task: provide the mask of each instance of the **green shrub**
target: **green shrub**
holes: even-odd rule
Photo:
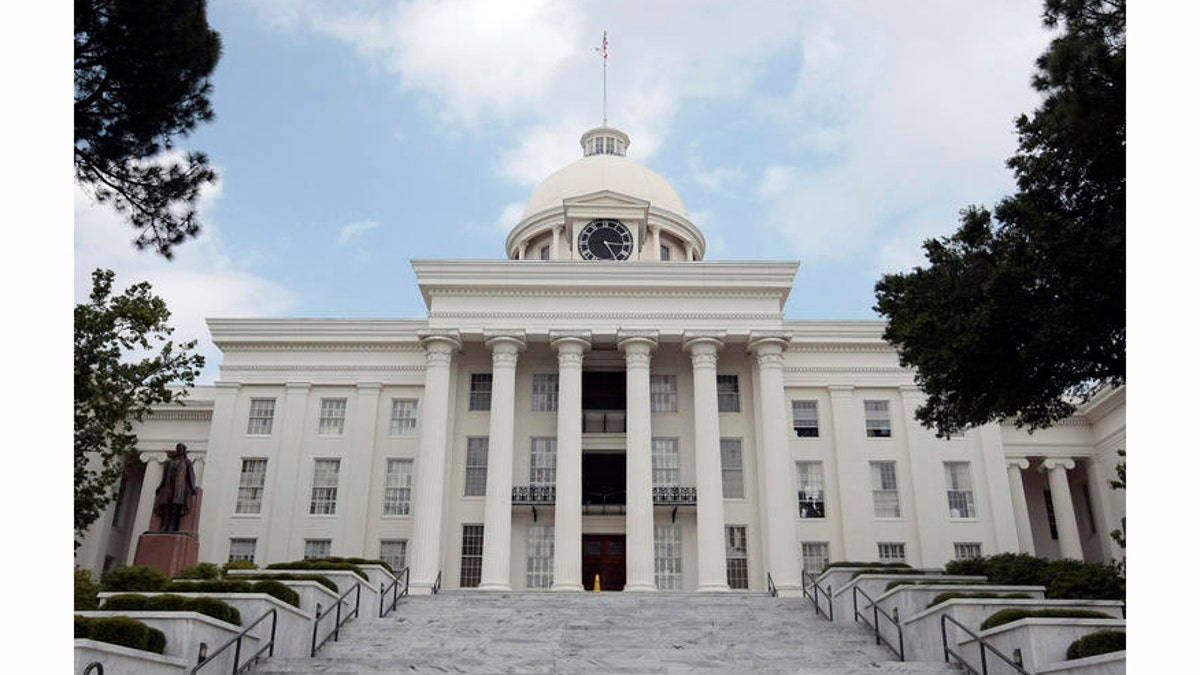
[[[193,581],[183,580],[170,583],[161,590],[165,592],[178,593],[265,593],[293,606],[299,607],[299,595],[294,591],[278,581],[273,580],[256,582],[250,579],[236,578],[211,580],[209,579]]]
[[[1073,609],[1041,609],[1037,610],[1012,608],[998,611],[983,621],[980,626],[980,630],[985,630],[1011,622],[1026,618],[1095,618],[1112,619],[1111,615],[1095,610]]]
[[[973,576],[986,575],[986,559],[981,557],[975,557],[971,558],[959,559],[948,562],[945,566],[944,570],[946,574],[961,575],[969,575]]]
[[[304,560],[280,563],[274,563],[267,566],[267,569],[296,570],[341,570],[354,572],[364,580],[368,579],[367,575],[355,564],[344,562],[335,562],[326,560],[314,559]]]
[[[206,597],[187,597],[171,594],[149,596],[134,594],[122,594],[110,597],[104,603],[101,609],[115,611],[194,611],[237,626],[241,624],[240,614],[237,609],[218,599]]]
[[[112,569],[102,575],[101,582],[103,590],[110,591],[151,592],[159,590],[169,582],[168,577],[161,572],[153,568],[145,566],[126,566]]]
[[[99,607],[98,594],[101,588],[92,578],[90,570],[75,567],[74,596],[74,609],[78,611],[95,610]]]
[[[1048,563],[1045,559],[1034,557],[1028,554],[1002,553],[980,558],[974,558],[952,561],[946,564],[945,569],[946,574],[959,574],[984,575],[988,577],[989,582],[1007,585],[1044,585],[1041,580],[1043,572]]]
[[[340,557],[330,556],[332,557],[314,558],[309,560],[337,563],[346,563],[354,565],[364,565],[368,564],[375,565],[379,565],[383,567],[391,574],[393,571],[389,564],[382,560],[378,559],[371,559],[356,557]]]
[[[1124,631],[1108,630],[1103,630],[1083,636],[1073,642],[1068,648],[1066,655],[1067,660],[1079,659],[1117,651],[1122,651],[1126,649],[1126,635]]]
[[[906,563],[897,562],[885,563],[876,561],[872,562],[848,561],[829,562],[821,572],[833,568],[856,567],[883,568],[894,569],[898,568],[902,569],[906,568],[911,569],[911,566]]]
[[[314,581],[337,593],[339,589],[335,583],[326,577],[318,574],[298,574],[284,573],[282,574],[271,574],[237,575],[233,578],[244,580],[249,580],[268,579],[282,581]]]
[[[226,563],[221,567],[223,572],[227,572],[230,570],[255,570],[260,568],[252,561],[248,560],[234,560]]]
[[[89,639],[160,654],[164,653],[166,642],[165,636],[162,632],[134,619],[124,616],[100,617],[85,617],[76,615],[74,623],[74,637],[80,639]]]
[[[273,579],[265,579],[253,584],[252,588],[253,592],[264,593],[272,596],[295,607],[299,607],[299,595],[297,592],[281,582]]]
[[[214,563],[200,563],[197,565],[182,569],[175,575],[174,579],[219,579],[222,575],[222,569]]]
[[[1123,600],[1125,596],[1124,581],[1117,566],[1112,564],[1092,563],[1069,559],[1050,562],[1043,568],[1040,583],[1045,586],[1047,598],[1064,599],[1096,599]]]

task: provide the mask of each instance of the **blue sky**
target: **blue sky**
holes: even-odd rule
[[[220,355],[207,340],[206,317],[422,317],[425,310],[408,262],[412,258],[498,258],[527,198],[540,179],[579,156],[578,135],[602,121],[602,60],[594,49],[608,30],[608,121],[631,135],[630,156],[670,179],[708,239],[709,260],[799,260],[802,264],[785,315],[797,319],[873,319],[873,285],[882,273],[920,265],[922,240],[951,233],[965,204],[991,204],[1014,188],[1004,161],[1015,150],[1014,117],[1038,105],[1029,83],[1034,61],[1052,36],[1040,24],[1041,1],[802,2],[508,0],[387,1],[209,0],[209,21],[221,33],[225,51],[213,79],[216,119],[179,144],[208,153],[221,178],[202,203],[203,236],[180,247],[174,263],[131,248],[132,229],[77,190],[74,209],[74,296],[85,299],[91,268],[113,268],[121,287],[145,278],[167,301],[180,339],[197,338],[210,359],[203,381],[213,381]]]

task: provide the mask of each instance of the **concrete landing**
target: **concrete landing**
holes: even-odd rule
[[[569,594],[453,592],[405,599],[392,616],[382,621],[352,621],[344,628],[339,642],[328,642],[315,659],[269,659],[253,669],[252,673],[320,673],[343,675],[375,673],[535,673],[558,674],[593,673],[778,673],[852,675],[879,673],[960,673],[945,663],[899,663],[861,627],[838,627],[816,616],[807,600],[738,594],[706,595],[598,593]]]

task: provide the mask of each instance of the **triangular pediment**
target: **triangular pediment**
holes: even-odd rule
[[[602,190],[562,200],[565,208],[569,209],[573,207],[585,207],[589,208],[602,207],[635,208],[647,209],[651,203],[647,200],[638,198],[610,190]]]

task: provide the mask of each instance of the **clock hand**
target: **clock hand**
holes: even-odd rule
[[[608,250],[611,258],[616,259],[618,253],[621,249],[622,245],[609,241],[604,241],[603,244]]]

